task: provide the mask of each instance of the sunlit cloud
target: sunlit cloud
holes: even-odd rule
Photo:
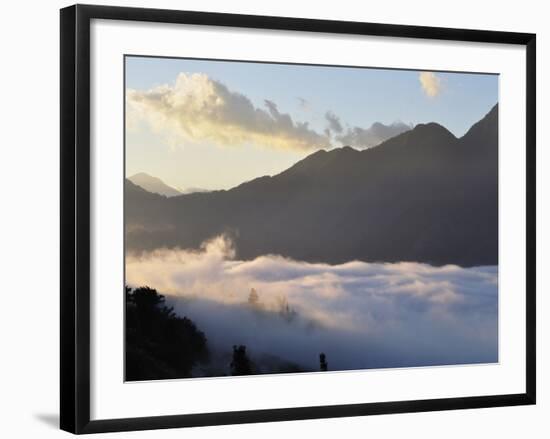
[[[319,352],[326,352],[333,368],[379,367],[497,361],[497,267],[464,268],[452,265],[438,267],[417,263],[370,263],[354,261],[338,265],[301,262],[275,255],[265,255],[249,261],[236,260],[233,243],[226,237],[220,236],[205,243],[200,250],[177,250],[161,249],[138,256],[128,254],[126,262],[127,283],[134,286],[148,285],[167,295],[178,312],[195,320],[216,348],[225,349],[237,343],[246,344],[252,355],[269,354],[313,368],[317,366]],[[251,307],[248,301],[252,287],[257,292],[258,302]]]
[[[357,147],[363,149],[376,146],[384,141],[411,129],[412,127],[402,122],[395,122],[389,125],[386,125],[375,121],[370,127],[366,129],[359,127],[348,128],[345,132],[337,136],[335,138],[343,144]]]
[[[325,114],[325,119],[327,120],[328,124],[328,129],[336,133],[340,133],[344,130],[343,129],[341,122],[338,116],[336,116],[333,112],[329,111]]]
[[[422,88],[426,95],[432,98],[438,96],[441,92],[442,88],[441,79],[436,73],[432,72],[421,72],[419,75],[419,80]]]
[[[376,122],[368,128],[354,127],[345,127],[339,116],[331,111],[325,113],[326,128],[319,133],[306,122],[295,121],[290,114],[282,112],[274,100],[264,99],[262,108],[256,107],[248,97],[243,94],[231,90],[222,83],[202,73],[180,73],[174,83],[157,86],[147,90],[127,89],[126,126],[129,131],[137,131],[147,124],[169,144],[173,147],[179,143],[192,142],[213,142],[218,145],[235,147],[250,144],[255,146],[287,150],[310,151],[344,145],[348,145],[360,149],[372,147],[411,128],[407,125],[399,122],[387,125]],[[311,111],[311,106],[309,102],[303,98],[297,97],[301,109]]]
[[[173,84],[160,85],[145,91],[128,89],[127,94],[128,113],[133,118],[140,117],[147,121],[158,132],[169,130],[178,134],[185,141],[211,141],[224,146],[237,146],[250,143],[266,147],[274,147],[284,149],[312,150],[329,147],[328,139],[311,128],[307,122],[295,121],[289,114],[281,112],[274,101],[264,100],[264,108],[257,108],[248,97],[240,93],[230,90],[220,82],[200,73],[180,73]],[[135,126],[134,122],[128,121],[130,127]]]

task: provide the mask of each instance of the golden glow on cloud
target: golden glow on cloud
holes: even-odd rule
[[[422,88],[426,95],[432,98],[438,96],[441,92],[442,88],[441,79],[435,73],[431,72],[421,72],[419,75],[419,80],[421,84]]]
[[[265,99],[265,108],[258,108],[244,95],[230,90],[222,83],[200,73],[180,73],[173,85],[160,85],[145,91],[131,89],[127,90],[127,127],[132,130],[137,124],[136,119],[145,119],[155,131],[164,133],[168,130],[185,141],[210,141],[223,146],[236,146],[251,143],[261,146],[285,149],[312,150],[330,146],[330,140],[310,128],[308,123],[294,121],[289,114],[281,113],[274,102]]]

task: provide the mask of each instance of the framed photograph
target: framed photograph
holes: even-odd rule
[[[535,404],[535,38],[534,34],[165,10],[76,5],[61,10],[61,428],[74,433],[85,433]]]

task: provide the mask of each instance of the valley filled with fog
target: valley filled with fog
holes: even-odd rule
[[[371,263],[356,261],[335,265],[297,261],[276,255],[266,255],[247,261],[237,260],[234,245],[230,239],[222,235],[203,243],[199,250],[160,249],[126,257],[126,276],[129,287],[149,286],[166,296],[166,300],[178,315],[191,319],[206,336],[210,352],[209,362],[194,366],[193,376],[230,374],[232,345],[244,345],[257,373],[319,370],[319,354],[325,352],[329,370],[485,363],[498,362],[498,271],[496,266],[463,268],[453,265],[435,266],[419,263]]]

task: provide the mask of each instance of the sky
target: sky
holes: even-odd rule
[[[328,66],[316,66],[166,58],[132,57],[126,59],[126,177],[142,171],[162,179],[165,183],[183,190],[194,188],[213,190],[230,188],[259,176],[277,174],[318,149],[328,149],[349,145],[358,149],[370,148],[420,123],[438,122],[459,138],[498,102],[498,75]]]

